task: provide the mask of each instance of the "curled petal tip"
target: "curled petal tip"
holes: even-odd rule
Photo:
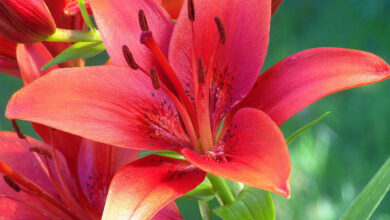
[[[290,185],[289,180],[280,186],[275,188],[275,192],[287,198],[288,199],[290,199]]]

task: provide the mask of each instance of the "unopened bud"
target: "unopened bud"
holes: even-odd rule
[[[0,60],[5,61],[12,63],[17,63],[16,56],[16,43],[10,41],[0,36],[0,43],[1,41],[0,48]]]
[[[56,28],[55,22],[43,0],[0,0],[0,35],[14,42],[21,43],[32,43],[42,41],[55,32]]]

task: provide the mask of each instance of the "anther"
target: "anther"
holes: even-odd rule
[[[7,185],[15,191],[18,192],[22,191],[21,190],[21,189],[9,176],[5,175],[4,174],[3,178]]]
[[[215,17],[215,22],[217,26],[220,38],[222,44],[224,44],[226,40],[226,34],[225,27],[220,18],[219,17]]]
[[[188,0],[188,7],[187,5],[188,12],[188,16],[190,21],[194,22],[195,20],[195,13],[193,0]]]
[[[52,159],[52,156],[50,152],[48,152],[50,151],[46,149],[41,147],[35,146],[34,147],[30,147],[29,150],[31,152],[35,152],[46,157],[50,159]]]
[[[198,58],[198,79],[199,83],[203,83],[204,81],[204,77],[205,73],[203,63],[201,58]]]
[[[139,10],[138,16],[140,27],[142,31],[149,31],[149,29],[145,14],[143,10]]]
[[[159,76],[158,75],[157,71],[155,67],[152,67],[150,71],[150,72],[151,75],[150,75],[152,82],[154,90],[155,88],[156,90],[160,88]]]
[[[25,139],[26,137],[21,131],[16,121],[16,120],[13,119],[11,120],[12,126],[14,130],[17,134],[20,139]]]
[[[123,45],[122,47],[122,51],[125,59],[129,67],[135,70],[137,70],[139,67],[135,61],[133,56],[129,49],[126,45]]]

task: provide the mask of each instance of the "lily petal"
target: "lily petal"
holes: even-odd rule
[[[183,149],[182,153],[187,160],[204,171],[235,181],[241,182],[248,185],[267,190],[289,197],[289,176],[291,168],[290,160],[287,146],[282,133],[278,127],[267,114],[257,109],[251,108],[243,108],[234,115],[231,125],[224,139],[218,145],[214,147],[214,152],[209,152],[203,156],[199,155],[188,149]]]
[[[162,5],[169,14],[173,19],[177,19],[177,17],[178,17],[183,4],[184,0],[160,0]]]
[[[272,15],[276,14],[275,13],[278,9],[283,1],[284,0],[272,0]]]
[[[175,159],[156,155],[152,155],[136,161],[119,170],[119,172],[115,175],[110,187],[108,196],[102,219],[150,219],[161,209],[177,198],[183,195],[194,188],[204,180],[206,173],[192,166],[187,162],[183,160]]]
[[[18,44],[17,49],[17,58],[24,83],[26,85],[28,84],[52,70],[58,68],[58,66],[54,66],[46,70],[42,71],[41,68],[48,62],[53,59],[52,55],[42,43],[38,43],[34,44]]]
[[[13,62],[10,62],[3,60],[0,59],[0,73],[2,73],[16,77],[21,78],[19,68],[17,64]]]
[[[171,202],[157,213],[152,219],[153,220],[181,220],[183,219],[175,202]]]
[[[94,207],[101,213],[102,213],[108,191],[108,187],[115,173],[124,166],[137,159],[140,151],[130,149],[111,146],[84,139],[81,145],[78,161],[78,174],[81,186],[87,198],[92,205]]]
[[[0,131],[0,159],[14,170],[28,178],[53,195],[56,192],[50,181],[38,164],[32,153],[28,151],[28,149],[24,142],[19,138],[16,133],[12,132]],[[42,219],[43,207],[24,192],[14,192],[1,178],[0,183],[0,194],[10,197],[18,198],[21,202],[1,196],[0,199],[0,205],[1,217],[5,219],[19,220],[26,219]],[[45,144],[27,136],[30,143],[35,146],[45,147]],[[41,210],[37,210],[28,206],[33,203],[36,207],[41,208]]]
[[[44,44],[40,43],[34,44],[18,44],[17,49],[17,59],[18,59],[22,77],[25,85],[26,85],[46,74],[50,71],[58,68],[58,66],[54,66],[44,71],[41,70],[42,66],[48,62],[53,58],[51,54],[47,49]],[[46,143],[55,147],[62,152],[68,162],[70,170],[74,174],[76,174],[77,165],[73,162],[77,159],[77,156],[81,141],[81,138],[61,131],[57,130],[41,125],[33,123],[33,128],[38,134]]]
[[[0,60],[8,61],[9,62],[16,63],[16,43],[12,42],[1,36],[0,35],[0,40],[1,44],[0,49]]]
[[[233,106],[245,97],[254,83],[262,67],[266,54],[268,46],[271,14],[271,2],[267,0],[247,0],[244,5],[240,0],[200,0],[194,2],[195,19],[194,26],[194,44],[191,27],[191,23],[188,17],[188,10],[182,10],[175,27],[170,44],[169,53],[169,60],[182,83],[184,88],[189,91],[189,95],[195,97],[193,77],[193,60],[196,62],[200,56],[205,66],[211,72],[215,71],[214,76],[215,85],[211,95],[218,98],[211,100],[212,116],[214,120],[214,125],[217,125],[227,111]],[[217,47],[220,36],[216,24],[214,20],[217,15],[225,26],[226,36],[226,43],[219,46],[222,48],[216,57],[214,63],[211,63]],[[194,45],[196,57],[193,59],[193,45]],[[188,7],[185,3],[183,7]]]
[[[150,79],[143,74],[125,67],[105,66],[59,69],[44,76],[16,92],[8,105],[7,117],[26,120],[41,124],[109,145],[139,149],[162,150],[174,149],[184,147],[189,141],[187,136],[183,129],[175,107],[167,96],[161,90],[155,90],[152,86]]]
[[[122,46],[127,45],[132,52],[137,63],[145,68],[149,68],[155,64],[152,56],[148,49],[140,43],[141,30],[139,26],[138,17],[138,13],[141,9],[145,12],[149,27],[157,43],[163,51],[167,54],[169,42],[174,24],[171,18],[157,0],[117,0],[113,1],[109,0],[91,0],[91,5],[97,25],[102,36],[103,40],[111,59],[115,65],[127,65],[122,53]]]
[[[289,118],[304,108],[325,96],[342,90],[365,85],[388,79],[390,76],[390,68],[388,64],[379,57],[370,53],[351,49],[333,48],[316,48],[303,51],[290,56],[273,66],[259,77],[254,88],[241,105],[258,108],[265,112],[279,125],[283,124]]]

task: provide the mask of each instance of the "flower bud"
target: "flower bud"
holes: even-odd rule
[[[16,59],[16,43],[10,41],[0,36],[0,60],[2,60],[15,63],[17,62]]]
[[[56,26],[53,18],[43,0],[0,0],[0,35],[14,42],[21,43],[32,43],[42,41],[55,32]]]

